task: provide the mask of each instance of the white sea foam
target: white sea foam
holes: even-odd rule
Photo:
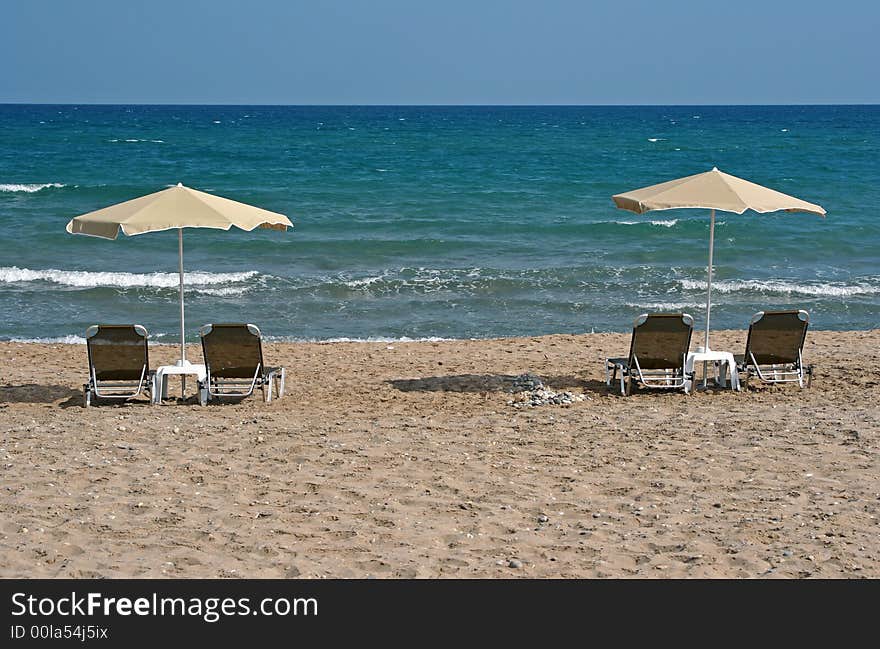
[[[457,339],[431,336],[431,337],[412,338],[407,336],[397,337],[393,337],[375,336],[362,338],[354,337],[343,337],[322,339],[312,338],[300,338],[284,336],[266,336],[265,339],[271,342],[321,343],[319,344],[340,343],[386,343],[427,342],[439,342],[455,340]]]
[[[769,293],[790,294],[825,297],[844,297],[858,295],[880,294],[880,283],[871,283],[864,281],[853,284],[847,284],[840,282],[804,283],[781,280],[726,280],[713,283],[713,290],[722,293],[733,293],[743,291],[753,291]],[[679,280],[681,287],[686,290],[707,290],[705,281]]]
[[[625,306],[653,311],[679,311],[687,309],[698,309],[706,305],[695,302],[627,302]]]
[[[52,269],[34,270],[14,267],[0,267],[0,284],[43,281],[65,286],[80,288],[109,287],[124,288],[144,287],[155,288],[168,288],[178,286],[179,278],[177,273],[139,273],[115,272],[76,271]],[[185,283],[189,286],[200,286],[241,282],[246,281],[258,275],[257,271],[249,271],[233,273],[196,272],[185,272]]]
[[[350,288],[360,288],[368,286],[381,281],[388,277],[388,273],[386,272],[381,275],[346,281],[343,283]]]
[[[615,223],[626,225],[640,225],[649,224],[657,226],[668,227],[672,227],[678,223],[678,219],[669,219],[667,220],[655,220],[647,221],[643,220],[639,221],[630,220],[624,221],[615,221]]]
[[[191,290],[193,293],[213,296],[224,297],[234,296],[243,294],[249,291],[250,287],[246,286],[235,286],[231,287],[211,288],[199,288]]]
[[[61,344],[85,344],[86,340],[84,337],[76,335],[67,335],[67,336],[44,338],[12,338],[6,342],[23,343]]]
[[[61,188],[67,186],[60,183],[24,184],[19,184],[13,183],[11,184],[0,184],[0,192],[10,192],[33,193],[50,188]]]
[[[325,279],[328,284],[335,285],[340,284],[352,290],[383,294],[404,292],[410,290],[420,293],[427,293],[446,290],[476,290],[485,280],[481,279],[480,268],[461,269],[398,268],[400,269],[387,269],[377,275],[353,279],[345,276],[339,276]],[[499,275],[498,280],[517,279]]]
[[[387,344],[415,342],[439,342],[450,341],[459,339],[432,336],[428,337],[413,338],[405,336],[399,337],[390,337],[380,336],[360,338],[356,337],[343,337],[322,339],[312,338],[302,338],[286,336],[264,336],[265,341],[272,342],[312,343],[326,344],[335,343],[383,343]],[[67,336],[40,338],[12,338],[5,341],[15,343],[62,344],[85,344],[87,339],[78,335],[65,335]],[[164,338],[169,337],[169,334],[160,333],[154,335],[151,331],[149,339]],[[176,332],[171,336],[177,336]]]

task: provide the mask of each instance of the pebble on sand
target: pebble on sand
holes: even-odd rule
[[[575,395],[568,391],[558,392],[548,389],[537,375],[527,373],[515,377],[510,392],[518,396],[514,399],[510,399],[507,403],[517,408],[550,405],[567,405],[587,399],[585,395]]]

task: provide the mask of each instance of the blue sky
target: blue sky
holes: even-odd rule
[[[880,59],[880,4],[874,0],[801,1],[747,0],[708,1],[470,0],[311,0],[5,0],[0,25],[0,102],[311,104],[659,104],[880,103],[880,85],[875,69]]]

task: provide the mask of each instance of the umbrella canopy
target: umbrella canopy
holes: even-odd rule
[[[74,234],[83,234],[115,240],[120,232],[128,236],[163,230],[187,228],[210,228],[228,230],[234,226],[246,231],[261,228],[285,230],[293,225],[286,216],[256,207],[179,185],[75,217],[67,225],[67,232]]]
[[[186,364],[184,342],[185,331],[184,314],[183,233],[183,228],[208,228],[228,230],[234,226],[243,230],[249,231],[259,228],[282,230],[292,226],[290,220],[284,215],[179,185],[75,217],[66,226],[67,232],[116,240],[119,233],[131,235],[174,229],[178,229],[180,318],[181,324],[181,357],[179,364]]]
[[[694,208],[713,209],[741,214],[748,209],[761,213],[779,211],[811,213],[825,217],[826,212],[822,207],[714,169],[709,171],[612,196],[617,207],[641,214],[648,211],[684,208]]]
[[[612,197],[617,207],[641,214],[649,211],[685,208],[711,209],[711,217],[706,312],[705,349],[709,350],[709,328],[711,305],[711,288],[713,269],[715,210],[741,214],[749,209],[761,213],[779,211],[812,213],[824,217],[827,212],[822,207],[714,169],[709,171],[619,194]]]

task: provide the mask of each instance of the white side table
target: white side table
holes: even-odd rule
[[[691,352],[687,354],[685,371],[689,374],[694,372],[695,363],[701,362],[706,363],[713,363],[716,369],[716,381],[722,387],[726,387],[727,382],[726,375],[730,375],[730,384],[731,389],[738,391],[740,390],[739,378],[736,369],[736,364],[733,353],[710,350]],[[704,369],[703,387],[707,385],[708,378]]]
[[[167,398],[168,384],[167,377],[171,375],[195,375],[198,381],[203,381],[207,378],[206,366],[203,364],[194,364],[187,361],[178,361],[173,365],[160,366],[156,370],[152,395],[152,403],[157,404]]]

